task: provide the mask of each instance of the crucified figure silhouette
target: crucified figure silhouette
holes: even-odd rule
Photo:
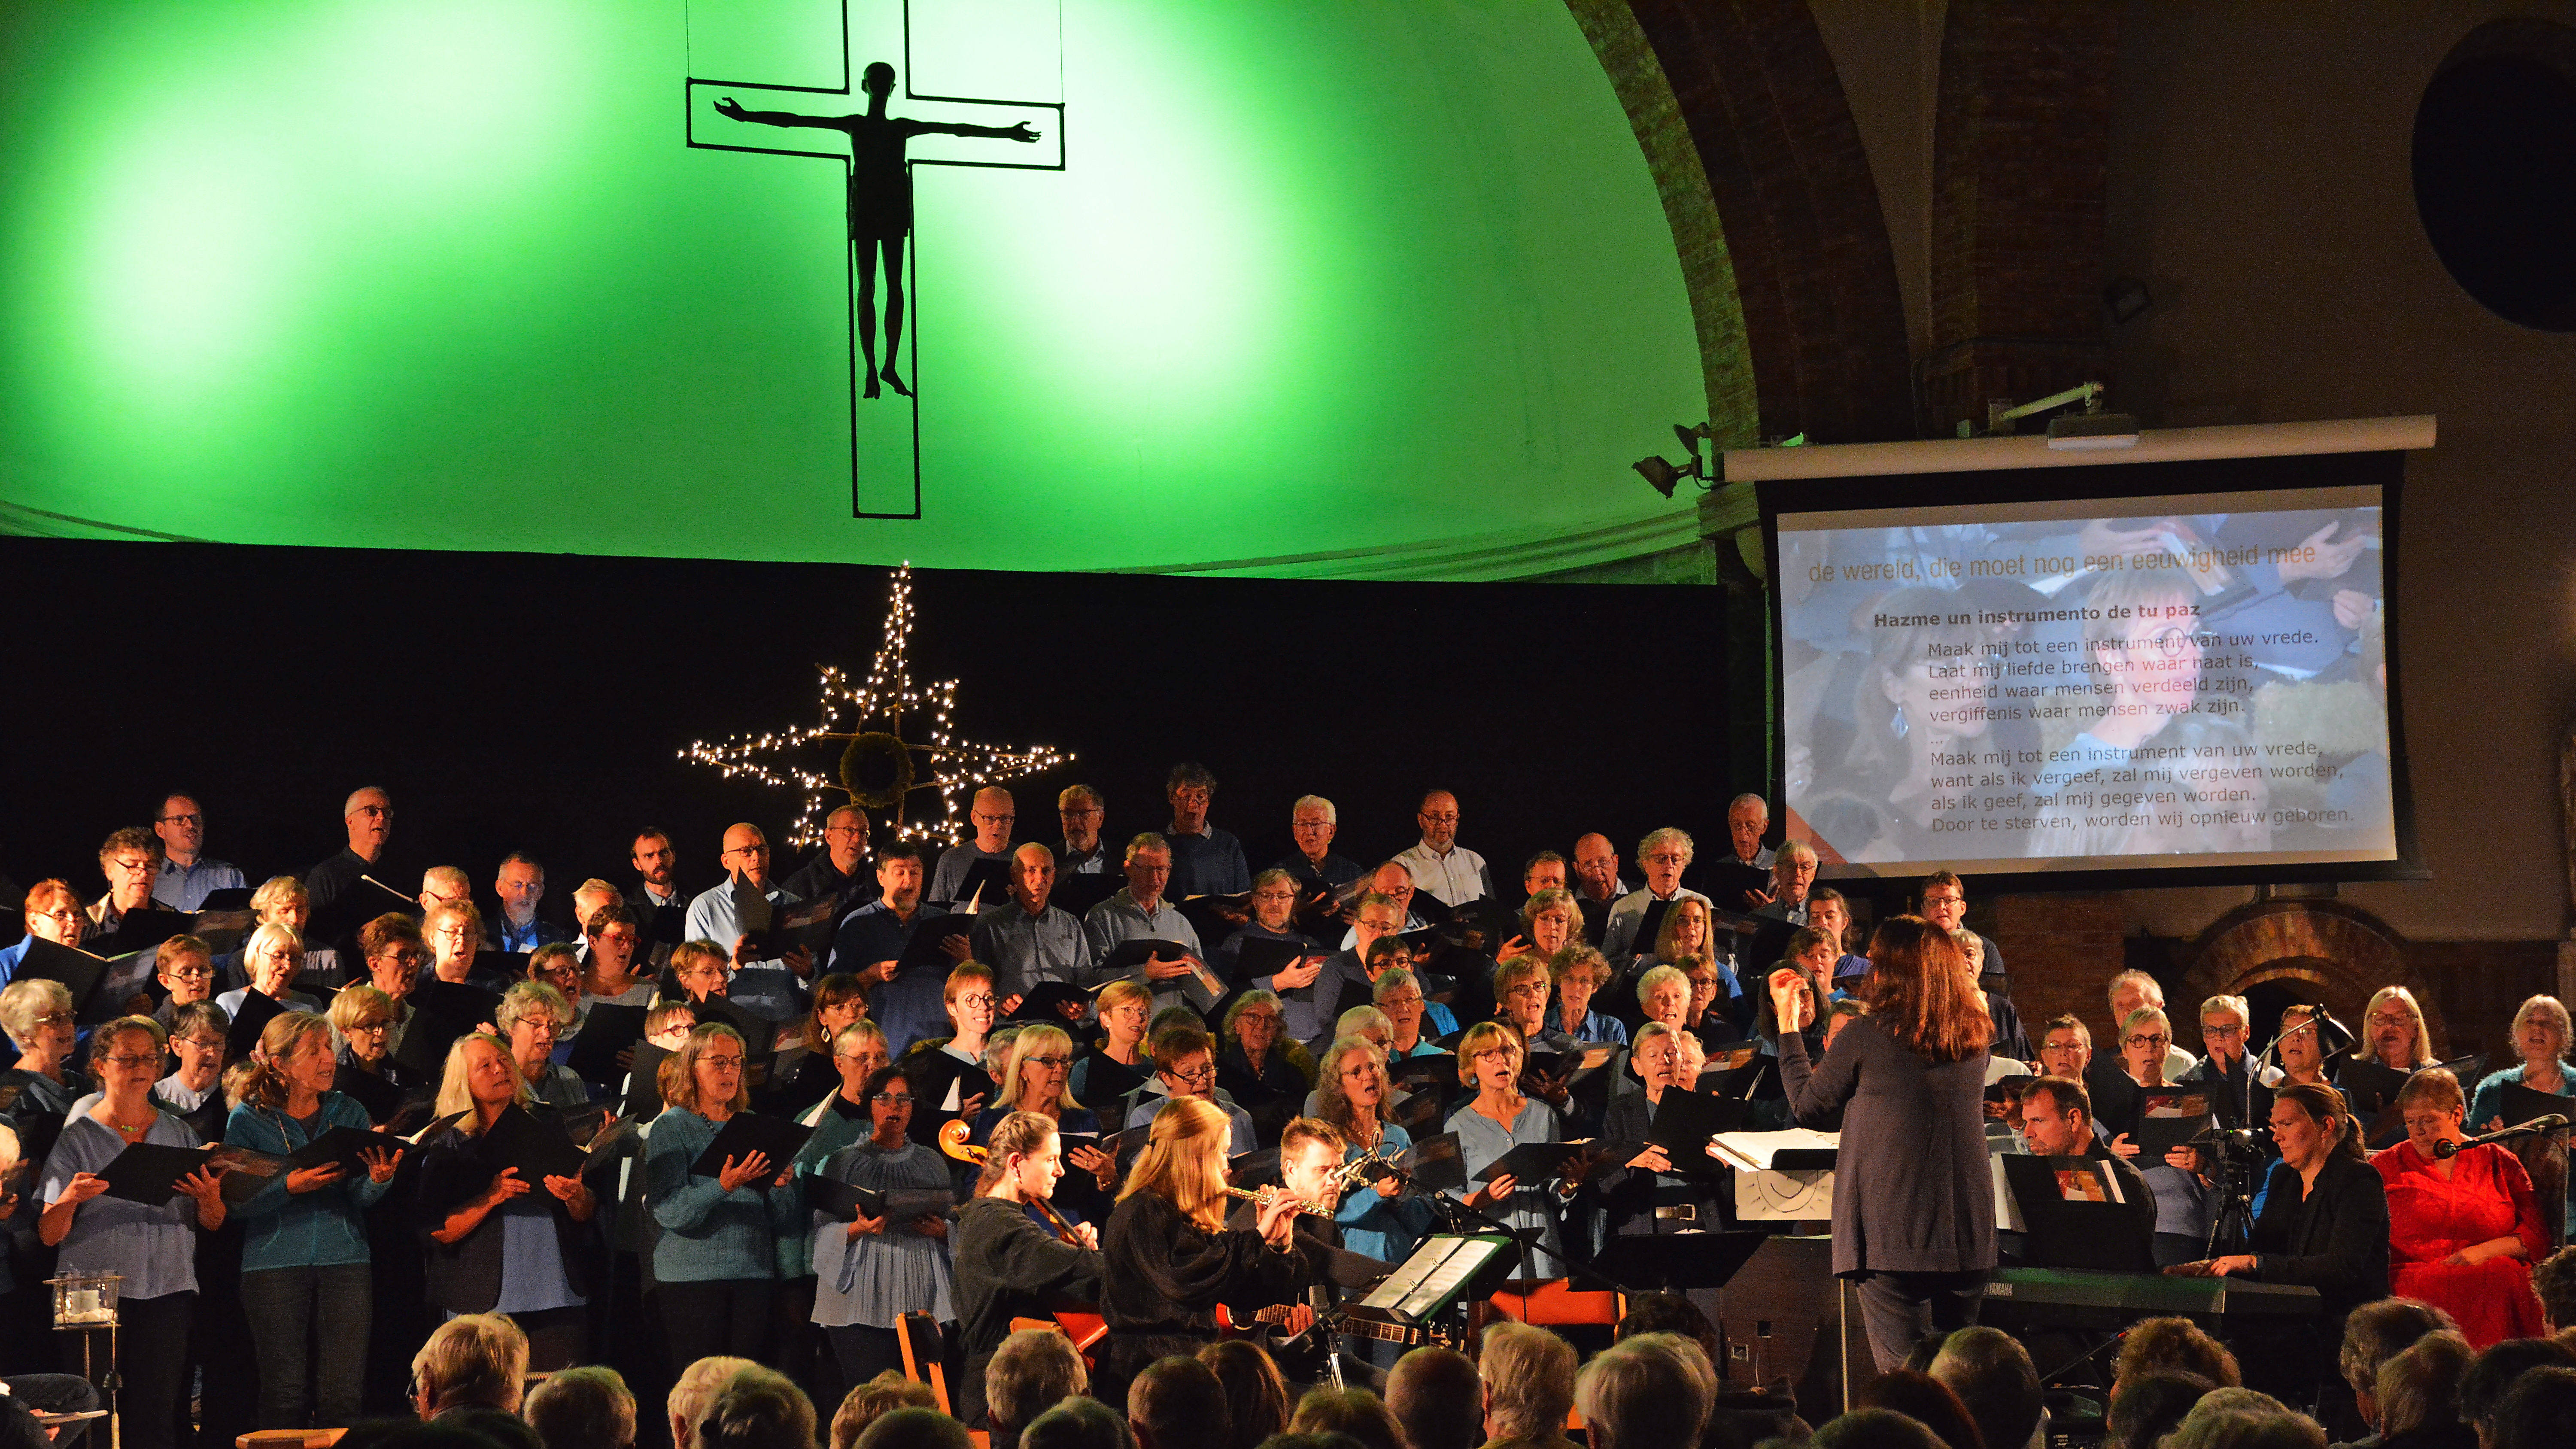
[[[902,395],[912,395],[897,371],[904,299],[902,287],[903,252],[912,222],[912,194],[904,150],[912,136],[935,134],[1035,142],[1041,135],[1024,122],[1003,128],[892,117],[885,111],[897,77],[893,66],[881,61],[866,66],[860,85],[870,104],[864,114],[833,117],[745,109],[729,96],[717,100],[714,109],[732,120],[776,126],[833,129],[849,136],[852,154],[847,196],[848,225],[858,285],[859,333],[866,369],[865,398],[881,397],[880,380]],[[887,294],[884,316],[886,360],[881,370],[876,363],[876,270],[881,258]]]

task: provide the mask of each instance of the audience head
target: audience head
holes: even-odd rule
[[[1287,1429],[1291,1435],[1344,1435],[1364,1449],[1408,1449],[1401,1426],[1382,1400],[1368,1389],[1319,1386],[1309,1390],[1300,1401]]]
[[[1069,1337],[1058,1329],[1026,1329],[1013,1332],[995,1351],[985,1371],[985,1395],[994,1428],[1022,1428],[1038,1415],[1066,1397],[1087,1392],[1089,1381],[1085,1363]]]
[[[1019,1443],[1023,1449],[1135,1449],[1135,1440],[1127,1422],[1106,1405],[1087,1397],[1073,1397],[1040,1414],[1020,1434]]]
[[[2383,1441],[2403,1434],[2460,1426],[2459,1396],[2463,1378],[2474,1356],[2465,1338],[2455,1330],[2442,1330],[2427,1334],[2381,1365],[2375,1380],[2376,1425]]]
[[[2027,1441],[2039,1423],[2045,1407],[2041,1386],[2028,1351],[2013,1336],[1992,1327],[1971,1327],[1949,1333],[1928,1372],[1954,1391],[1968,1410],[1989,1449],[2015,1449]]]
[[[2221,1387],[2236,1387],[2243,1381],[2235,1355],[2186,1317],[2158,1317],[2135,1323],[2122,1337],[2114,1374],[2114,1385],[2144,1374],[2176,1371],[2196,1374]]]
[[[1614,1345],[1585,1364],[1576,1379],[1576,1402],[1586,1426],[1591,1449],[1653,1449],[1666,1445],[1698,1444],[1716,1396],[1715,1368],[1696,1339],[1673,1333],[1623,1333]]]
[[[2327,1438],[2318,1423],[2263,1395],[2221,1388],[2203,1399],[2162,1442],[2161,1449],[2325,1449]]]
[[[1482,1332],[1477,1368],[1482,1383],[1484,1425],[1487,1438],[1542,1437],[1560,1430],[1574,1401],[1575,1352],[1563,1338],[1541,1327],[1512,1321],[1490,1323]]]
[[[1816,1449],[1950,1449],[1929,1427],[1903,1413],[1883,1408],[1862,1407],[1850,1410],[1816,1429],[1809,1442]]]
[[[2561,1449],[2576,1441],[2576,1368],[2542,1367],[2523,1374],[2506,1393],[2492,1416],[2491,1430],[2481,1438],[2486,1449]]]
[[[2457,1327],[2447,1312],[2430,1304],[2411,1299],[2385,1298],[2359,1306],[2348,1315],[2338,1356],[2338,1368],[2360,1401],[2365,1418],[2376,1418],[2371,1402],[2380,1369],[2385,1363],[2427,1335]]]
[[[1413,1449],[1468,1449],[1483,1442],[1483,1388],[1476,1363],[1453,1349],[1433,1346],[1413,1349],[1402,1356],[1387,1376],[1385,1396],[1389,1407],[1403,1427]]]
[[[1227,1396],[1224,1388],[1210,1368],[1194,1358],[1176,1355],[1157,1360],[1131,1381],[1127,1396],[1128,1422],[1141,1449],[1194,1449],[1198,1445],[1230,1443]]]
[[[811,1449],[815,1443],[816,1413],[806,1394],[784,1375],[761,1365],[741,1370],[727,1381],[700,1421],[697,1449]]]
[[[1625,1301],[1625,1312],[1614,1327],[1614,1339],[1623,1340],[1638,1335],[1658,1333],[1678,1335],[1697,1343],[1711,1365],[1719,1363],[1717,1330],[1702,1310],[1680,1292],[1656,1291],[1629,1295]]]
[[[1901,1367],[1872,1380],[1854,1399],[1862,1405],[1896,1411],[1926,1426],[1949,1449],[1985,1449],[1981,1431],[1963,1403],[1949,1387],[1925,1373]]]
[[[1254,1342],[1239,1339],[1214,1342],[1198,1350],[1197,1357],[1216,1377],[1226,1396],[1231,1443],[1248,1449],[1287,1429],[1290,1410],[1286,1380],[1270,1355]]]
[[[874,1421],[854,1442],[855,1449],[972,1449],[972,1438],[961,1423],[933,1407],[908,1406],[891,1410]]]
[[[695,1449],[697,1427],[708,1409],[734,1375],[744,1369],[759,1366],[749,1359],[726,1356],[712,1356],[700,1359],[682,1370],[665,1399],[673,1449]]]
[[[2576,1248],[2563,1248],[2533,1267],[2531,1277],[2532,1286],[2540,1301],[2545,1331],[2553,1333],[2576,1327]]]
[[[902,1408],[936,1408],[936,1396],[930,1385],[905,1378],[899,1370],[887,1369],[871,1380],[850,1389],[835,1412],[830,1427],[830,1449],[850,1449],[878,1418]]]
[[[548,1449],[629,1449],[636,1436],[636,1403],[620,1375],[613,1369],[602,1366],[584,1366],[557,1371],[526,1394],[524,1417]]]
[[[2501,1340],[2479,1353],[2464,1374],[2459,1389],[2459,1407],[2462,1419],[2476,1428],[2483,1443],[2492,1449],[2495,1413],[2517,1380],[2542,1368],[2576,1368],[2576,1351],[2552,1339],[2527,1338]]]
[[[506,1316],[489,1313],[463,1315],[440,1323],[412,1359],[412,1400],[421,1419],[461,1406],[481,1406],[515,1414],[520,1406],[529,1348],[525,1334]]]
[[[2179,1424],[2193,1406],[2218,1386],[2199,1374],[2179,1371],[2149,1371],[2121,1381],[2110,1396],[2107,1414],[2105,1449],[2155,1449],[2161,1438]]]

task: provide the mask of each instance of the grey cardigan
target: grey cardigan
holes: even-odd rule
[[[1793,1032],[1779,1038],[1780,1065],[1790,1104],[1799,1123],[1819,1127],[1843,1109],[1832,1220],[1833,1271],[1962,1272],[1992,1269],[1998,1263],[1981,1100],[1988,1053],[1981,1051],[1961,1061],[1936,1064],[1896,1042],[1878,1022],[1864,1016],[1845,1025],[1821,1062],[1811,1065],[1803,1037]]]

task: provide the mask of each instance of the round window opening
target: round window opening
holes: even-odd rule
[[[2412,137],[2412,183],[2419,216],[2431,245],[2450,275],[2473,299],[2502,318],[2525,327],[2556,332],[2576,331],[2576,29],[2545,21],[2511,20],[2480,26],[2447,57],[2422,96]]]

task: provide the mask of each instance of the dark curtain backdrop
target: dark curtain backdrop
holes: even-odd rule
[[[195,792],[209,815],[208,853],[263,876],[305,868],[341,846],[340,802],[357,785],[382,784],[397,802],[388,882],[410,892],[425,864],[458,863],[486,895],[500,856],[524,848],[547,864],[552,916],[587,875],[629,885],[628,842],[648,822],[671,830],[692,888],[715,880],[720,830],[748,818],[780,840],[800,801],[678,758],[687,743],[813,720],[817,663],[864,677],[880,639],[890,572],[884,568],[535,555],[301,549],[0,538],[19,688],[6,753],[0,865],[21,886],[57,873],[97,895],[96,845],[115,826],[146,823],[166,790]],[[1167,823],[1161,783],[1175,761],[1203,760],[1220,779],[1211,821],[1240,835],[1255,869],[1290,851],[1289,804],[1309,790],[1337,802],[1342,852],[1365,862],[1412,844],[1418,792],[1437,784],[1461,797],[1461,842],[1489,857],[1508,897],[1525,856],[1604,830],[1627,860],[1648,828],[1680,823],[1716,852],[1738,776],[1724,756],[1719,593],[1685,586],[1390,584],[983,572],[915,573],[914,678],[958,678],[961,737],[1072,750],[1075,765],[1015,784],[1021,839],[1057,840],[1054,793],[1077,779],[1104,791],[1112,840]],[[781,849],[782,873],[808,853]]]

